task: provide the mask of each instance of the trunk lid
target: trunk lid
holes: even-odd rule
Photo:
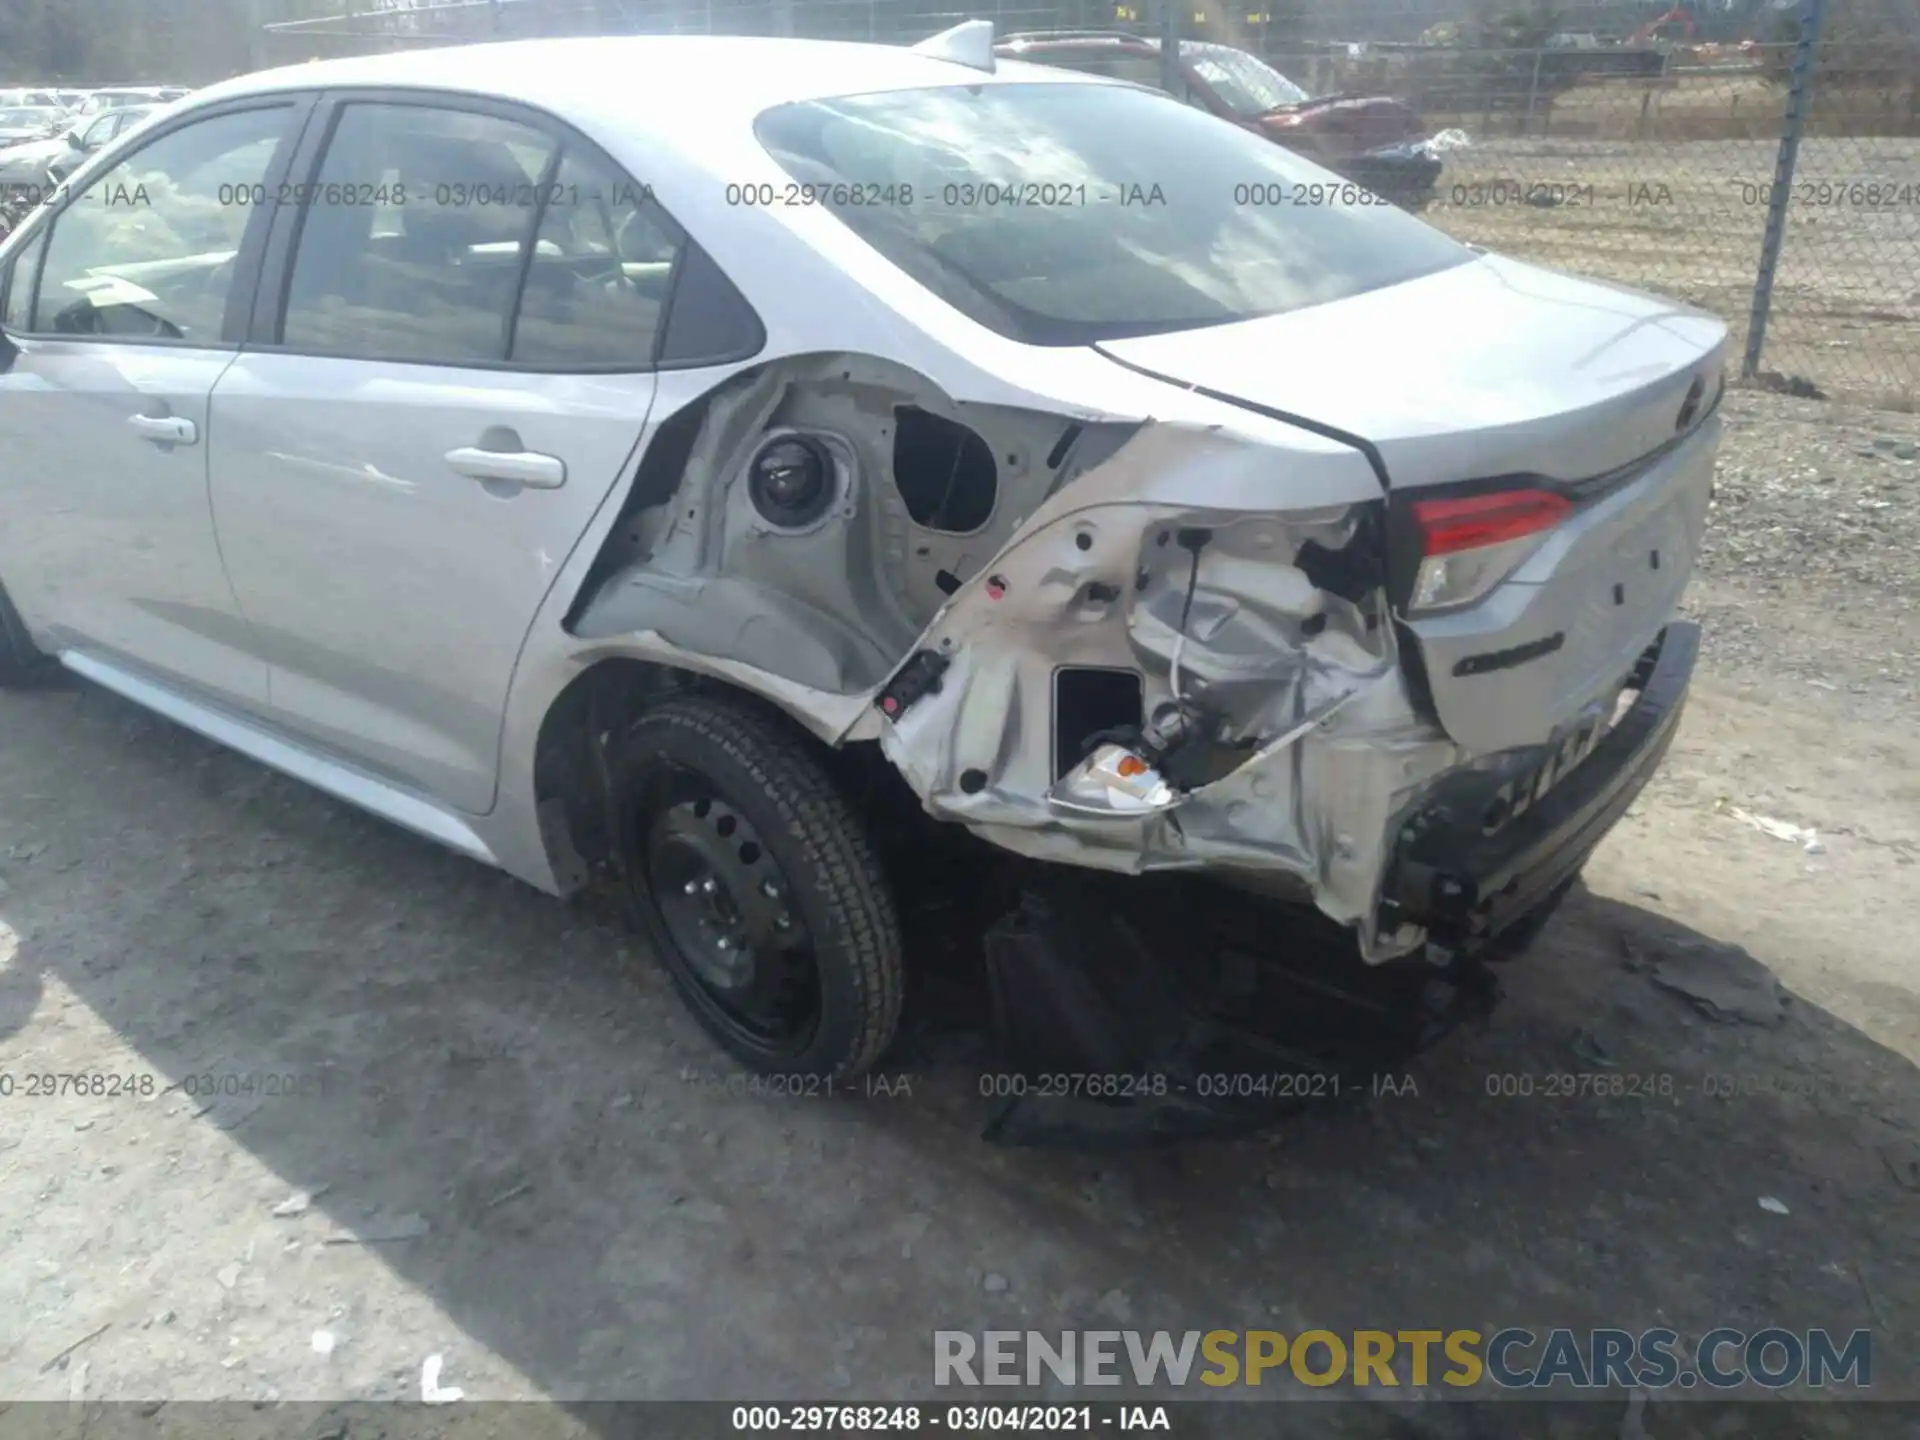
[[[1689,382],[1725,340],[1725,324],[1702,311],[1600,282],[1578,279],[1490,256],[1345,300],[1230,325],[1100,343],[1097,349],[1161,378],[1337,428],[1374,445],[1396,491],[1506,474],[1531,473],[1568,481],[1612,471],[1670,440]]]
[[[1384,470],[1393,512],[1442,487],[1516,477],[1569,492],[1579,507],[1508,580],[1466,610],[1409,619],[1440,723],[1475,754],[1544,743],[1612,698],[1637,656],[1672,615],[1698,549],[1718,435],[1716,401],[1727,329],[1719,319],[1674,302],[1493,257],[1481,259],[1337,303],[1233,325],[1103,343],[1109,357],[1176,383],[1334,431],[1373,452]]]

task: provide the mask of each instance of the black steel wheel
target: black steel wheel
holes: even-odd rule
[[[806,744],[782,719],[749,700],[705,695],[674,698],[646,710],[628,730],[620,757],[625,869],[636,907],[675,986],[708,1033],[736,1059],[758,1073],[854,1078],[876,1063],[897,1028],[903,985],[901,942],[895,907],[865,827]]]

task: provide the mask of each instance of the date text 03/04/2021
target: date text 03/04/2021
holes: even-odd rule
[[[790,1433],[911,1433],[928,1430],[965,1434],[988,1432],[1089,1433],[1101,1430],[1169,1432],[1173,1429],[1167,1405],[1110,1403],[1070,1405],[964,1404],[937,1406],[871,1404],[823,1405],[741,1405],[732,1407],[729,1427],[733,1432]]]

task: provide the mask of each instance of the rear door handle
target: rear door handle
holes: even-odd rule
[[[506,482],[537,489],[554,489],[563,486],[566,476],[566,466],[560,457],[529,451],[499,451],[462,446],[445,454],[446,463],[457,473],[474,480]]]
[[[163,443],[191,445],[198,442],[198,430],[193,421],[184,417],[168,416],[152,416],[138,413],[128,417],[127,423],[135,432],[152,441]]]

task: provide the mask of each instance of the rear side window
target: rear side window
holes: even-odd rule
[[[1138,88],[1081,83],[1009,83],[924,89],[781,105],[762,114],[755,129],[765,148],[796,180],[822,185],[824,194],[891,196],[889,203],[833,205],[833,212],[878,253],[977,322],[1028,344],[1069,345],[1224,324],[1346,298],[1470,261],[1472,253],[1438,231],[1241,127]]]
[[[508,325],[543,188],[557,144],[540,130],[495,116],[416,105],[365,103],[344,107],[307,200],[290,279],[282,343],[313,352],[453,364],[498,363],[507,357]]]
[[[52,333],[217,342],[236,267],[235,261],[250,216],[258,213],[241,194],[261,185],[291,122],[291,107],[275,106],[221,114],[180,127],[145,145],[95,179],[54,218],[33,316],[33,330]]]
[[[567,153],[545,194],[546,202],[515,325],[510,357],[513,362],[552,368],[644,368],[652,362],[682,236],[643,188],[594,158]]]

